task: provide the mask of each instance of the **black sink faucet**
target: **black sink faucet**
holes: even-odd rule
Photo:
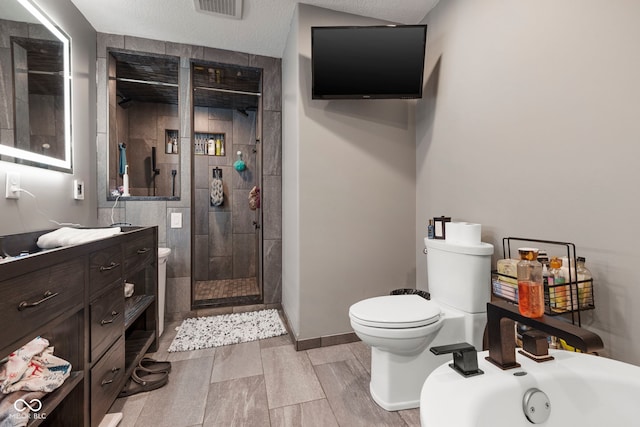
[[[503,301],[487,302],[487,328],[489,355],[486,359],[502,369],[510,369],[520,366],[516,361],[514,330],[514,321],[515,321],[564,340],[570,345],[586,353],[600,350],[604,348],[601,338],[596,334],[580,327],[556,318],[545,315],[539,318],[531,318],[521,315],[516,305]]]
[[[454,362],[448,366],[460,374],[465,377],[469,377],[483,374],[484,372],[478,368],[477,353],[475,347],[470,344],[464,342],[454,344],[432,347],[429,349],[433,354],[438,355],[453,353],[453,358]]]

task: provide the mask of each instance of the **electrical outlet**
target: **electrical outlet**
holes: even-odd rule
[[[77,180],[77,179],[73,181],[73,195],[74,199],[79,200],[84,200],[84,181],[82,180]]]
[[[20,198],[20,174],[16,172],[7,172],[6,177],[6,193],[5,197],[8,199],[16,199]]]

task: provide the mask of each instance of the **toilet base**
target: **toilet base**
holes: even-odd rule
[[[394,411],[415,408],[419,407],[420,392],[427,377],[434,369],[451,360],[451,355],[435,355],[429,351],[429,347],[465,341],[465,317],[459,312],[443,309],[445,320],[441,328],[430,342],[426,342],[423,350],[412,355],[405,355],[389,352],[375,347],[371,347],[371,373],[370,392],[373,399],[379,406],[388,411]]]
[[[372,387],[370,382],[370,394],[372,398],[376,404],[387,411],[396,411],[408,409],[413,409],[418,408],[420,404],[420,400],[411,400],[399,402],[388,402],[376,395],[376,391]]]

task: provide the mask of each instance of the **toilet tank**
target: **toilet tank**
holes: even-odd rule
[[[479,313],[486,312],[486,303],[490,300],[491,278],[491,259],[493,252],[493,245],[481,242],[473,244],[462,244],[452,243],[445,240],[428,239],[424,238],[427,251],[427,270],[429,291],[433,299],[462,311],[470,313]]]

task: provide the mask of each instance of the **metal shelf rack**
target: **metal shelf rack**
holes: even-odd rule
[[[564,315],[570,315],[572,323],[581,326],[581,311],[595,309],[593,287],[593,279],[578,280],[576,268],[577,262],[575,243],[516,237],[504,237],[503,242],[503,258],[511,258],[511,250],[512,242],[531,243],[537,243],[552,247],[562,247],[572,266],[569,270],[569,279],[568,283],[545,285],[545,314],[553,316]],[[495,269],[492,273],[492,292],[495,297],[518,304],[517,278],[500,273]]]

